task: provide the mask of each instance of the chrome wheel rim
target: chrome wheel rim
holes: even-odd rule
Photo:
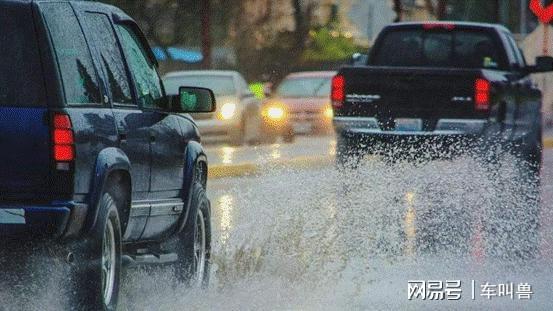
[[[115,280],[115,269],[114,264],[116,260],[115,240],[114,229],[112,223],[108,220],[104,233],[103,243],[102,248],[102,260],[101,264],[102,284],[103,299],[105,305],[109,305],[112,299]]]
[[[197,213],[196,222],[196,230],[194,242],[194,264],[195,270],[194,274],[193,285],[197,287],[201,286],[203,282],[206,264],[206,231],[204,218],[203,213],[200,208]]]

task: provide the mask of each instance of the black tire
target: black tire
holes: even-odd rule
[[[514,258],[518,260],[531,260],[539,256],[539,237],[541,202],[540,170],[541,164],[541,149],[536,146],[531,152],[515,150],[514,156],[518,157],[514,166],[516,170],[514,176],[509,176],[507,180],[502,179],[496,168],[502,165],[503,160],[497,155],[491,155],[495,163],[491,167],[490,180],[495,180],[498,191],[498,196],[492,208],[487,210],[483,220],[483,232],[485,240],[486,253],[491,257],[497,257]],[[510,222],[516,225],[509,226]]]
[[[117,310],[122,271],[121,259],[122,251],[120,219],[115,201],[111,193],[104,193],[99,203],[99,209],[97,223],[86,240],[80,243],[75,252],[76,273],[74,281],[76,290],[74,295],[76,310]]]
[[[178,256],[178,261],[175,265],[176,278],[179,283],[192,287],[198,287],[207,288],[209,281],[211,264],[210,260],[211,246],[210,202],[207,197],[204,185],[197,177],[192,187],[191,210],[184,228],[176,237],[176,252]]]
[[[517,228],[517,234],[519,238],[520,252],[517,256],[527,259],[535,258],[539,252],[539,231],[540,227],[541,197],[541,177],[542,155],[541,141],[528,156],[526,162],[521,164],[523,170],[520,178],[527,184],[523,187],[524,207],[521,214],[517,216],[521,223]]]
[[[536,145],[528,155],[527,164],[528,162],[528,170],[530,175],[537,184],[535,185],[539,187],[541,179],[540,178],[542,165],[543,151],[543,147],[541,130],[539,136],[539,141]]]

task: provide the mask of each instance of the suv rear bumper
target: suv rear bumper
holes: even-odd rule
[[[55,202],[49,205],[40,205],[0,204],[0,234],[3,239],[21,239],[41,237],[50,238],[63,238],[75,236],[79,234],[83,226],[86,217],[87,207],[85,204],[70,202]]]

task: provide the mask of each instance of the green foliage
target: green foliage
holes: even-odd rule
[[[351,36],[347,36],[337,31],[329,29],[328,27],[322,27],[321,29],[310,31],[310,41],[308,44],[307,48],[302,55],[302,61],[309,62],[338,61],[348,59],[354,53],[360,50],[360,47],[356,45]]]

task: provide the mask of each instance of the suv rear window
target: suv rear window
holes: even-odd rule
[[[69,3],[42,3],[41,8],[47,24],[53,44],[63,84],[67,104],[96,104],[101,103],[99,86],[97,76],[95,71],[90,53],[79,23]]]
[[[45,106],[44,82],[37,44],[37,39],[34,29],[31,6],[26,4],[0,3],[0,60],[0,102],[0,106],[4,107],[8,106],[17,107],[32,107]]]
[[[374,52],[373,65],[382,66],[426,67],[478,68],[483,69],[503,69],[507,67],[505,56],[499,52],[503,50],[499,41],[494,39],[493,35],[488,32],[473,30],[457,30],[449,31],[414,29],[403,29],[386,32],[379,42],[379,48]]]

